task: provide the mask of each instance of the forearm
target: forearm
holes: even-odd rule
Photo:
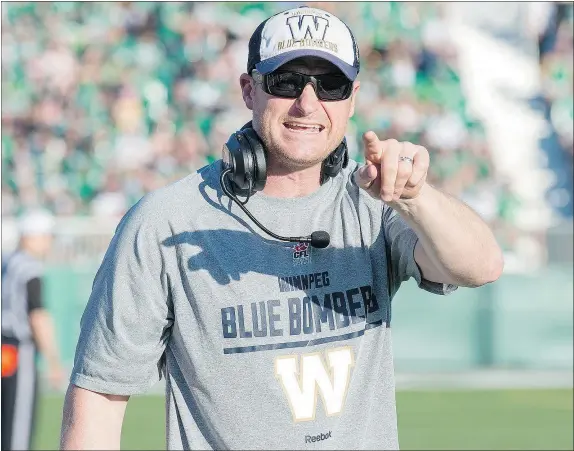
[[[416,198],[392,203],[391,205],[415,231],[430,262],[444,274],[450,283],[454,283],[460,286],[479,286],[497,279],[502,271],[503,261],[502,253],[490,228],[472,209],[459,200],[441,192],[426,183]]]
[[[54,327],[52,319],[49,313],[45,309],[41,308],[30,311],[30,323],[34,339],[42,356],[46,359],[47,363],[52,366],[59,365],[59,356],[56,343]]]
[[[61,434],[60,449],[65,450],[106,449],[120,450],[122,424],[128,397],[124,396],[106,395],[89,391],[70,385],[65,398]]]

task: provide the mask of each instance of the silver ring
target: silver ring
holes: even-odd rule
[[[410,157],[406,156],[399,156],[399,161],[406,161],[411,163],[412,165],[414,160]]]

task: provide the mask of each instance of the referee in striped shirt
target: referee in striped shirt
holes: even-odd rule
[[[49,251],[52,239],[53,219],[48,213],[38,210],[24,215],[19,223],[20,240],[17,249],[12,253],[2,258],[2,284],[1,288],[2,314],[1,342],[2,352],[1,386],[2,392],[1,403],[2,421],[1,428],[2,436],[1,440],[2,450],[30,449],[36,407],[37,383],[36,352],[40,351],[47,363],[47,374],[50,384],[55,388],[60,388],[64,380],[64,373],[59,361],[52,319],[43,306],[42,295],[42,266],[40,261]]]

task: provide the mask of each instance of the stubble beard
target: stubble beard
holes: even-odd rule
[[[273,143],[268,147],[268,154],[270,161],[278,164],[278,166],[288,170],[303,170],[318,165],[325,159],[327,155],[314,158],[295,157],[289,152],[281,146]]]
[[[262,126],[262,132],[260,137],[263,141],[267,150],[267,158],[270,165],[280,172],[298,171],[306,169],[319,165],[325,160],[332,150],[323,149],[321,155],[314,152],[308,152],[307,155],[312,154],[319,155],[314,158],[305,158],[305,153],[300,157],[294,157],[285,147],[285,145],[280,145],[273,140],[271,132],[268,127]],[[287,142],[287,146],[292,145]]]

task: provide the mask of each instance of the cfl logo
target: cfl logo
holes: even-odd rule
[[[309,244],[307,243],[299,243],[293,247],[293,257],[294,259],[303,258],[308,258],[309,256]]]

